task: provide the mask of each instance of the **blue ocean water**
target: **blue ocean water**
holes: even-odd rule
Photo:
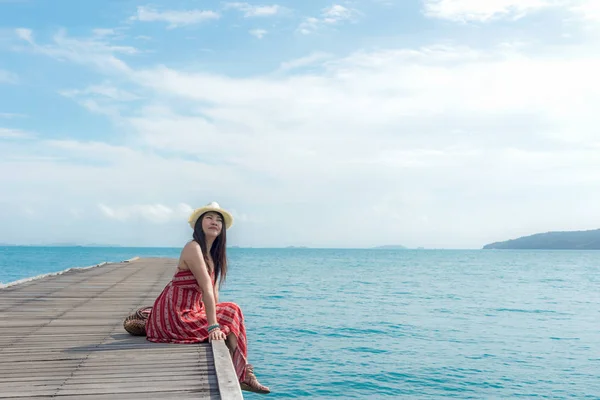
[[[564,399],[600,399],[600,252],[568,251],[482,251],[269,249],[231,249],[229,278],[221,293],[221,301],[236,301],[244,310],[249,342],[249,358],[260,380],[273,389],[268,398],[359,399],[410,398],[506,399],[511,398]],[[137,256],[178,256],[180,249],[68,248],[0,248],[0,281],[7,281],[77,266],[92,265],[105,260],[117,261]],[[245,393],[247,399],[264,398],[260,395]]]
[[[181,249],[171,248],[137,248],[115,247],[60,247],[16,246],[0,246],[0,285],[35,276],[62,271],[74,267],[85,267],[95,265],[104,262],[120,262],[137,256],[142,257],[178,257]]]

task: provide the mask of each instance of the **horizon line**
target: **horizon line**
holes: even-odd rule
[[[481,250],[481,247],[429,247],[419,246],[415,247],[382,245],[372,246],[339,246],[330,247],[295,245],[271,246],[254,246],[228,245],[227,248],[232,249],[295,249],[299,250],[303,249],[344,250],[366,250],[370,249],[379,250]],[[11,243],[0,243],[0,247],[73,247],[96,248],[145,248],[150,249],[154,248],[159,249],[178,249],[183,246],[153,245],[129,245],[107,244],[77,244],[67,243],[63,244],[57,243],[42,244],[38,243],[21,244]]]

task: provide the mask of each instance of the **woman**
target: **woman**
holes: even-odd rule
[[[230,228],[233,222],[232,215],[221,207],[215,202],[193,211],[188,221],[193,230],[193,240],[187,243],[182,250],[175,275],[156,300],[146,324],[146,339],[152,342],[185,344],[216,340],[224,340],[229,349],[242,390],[260,393],[270,393],[269,389],[259,383],[254,374],[252,365],[247,363],[247,345],[243,314],[238,305],[230,302],[218,303],[218,288],[225,280],[227,272],[226,245],[226,230]]]

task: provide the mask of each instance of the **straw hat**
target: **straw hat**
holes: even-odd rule
[[[212,202],[202,207],[195,209],[191,214],[188,221],[193,230],[199,217],[203,214],[207,212],[212,211],[219,213],[223,216],[225,227],[227,229],[229,229],[233,223],[233,218],[232,214],[225,210],[221,208],[217,202]]]

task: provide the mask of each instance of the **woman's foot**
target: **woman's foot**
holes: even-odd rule
[[[270,389],[267,387],[259,383],[253,371],[253,365],[248,364],[246,368],[246,376],[244,381],[240,385],[242,390],[265,394],[270,393]]]

